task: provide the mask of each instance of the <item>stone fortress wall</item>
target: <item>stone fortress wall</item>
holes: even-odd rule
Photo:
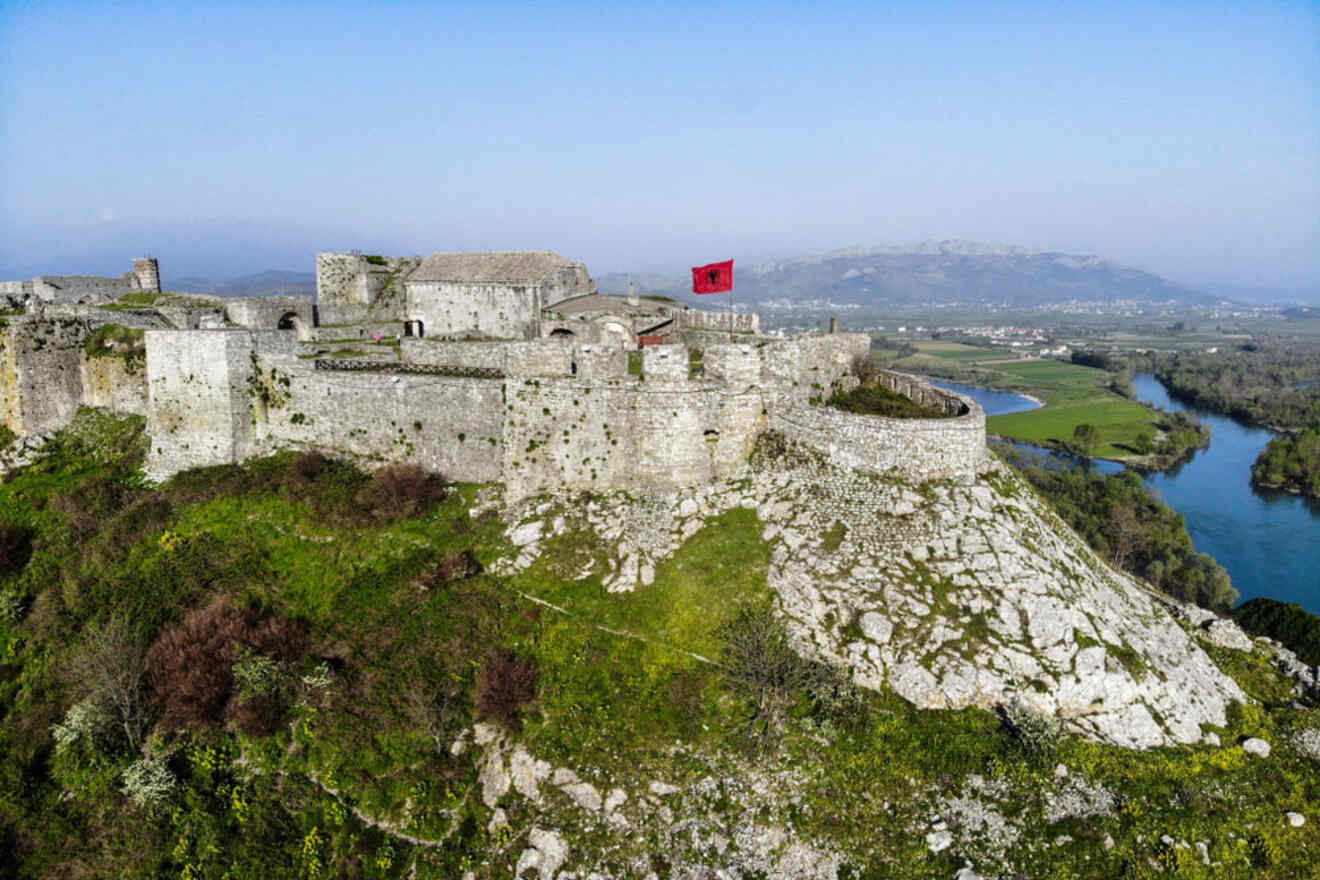
[[[306,297],[230,300],[181,306],[185,314],[49,303],[7,323],[0,338],[0,417],[18,435],[49,432],[67,423],[81,404],[146,415],[151,442],[146,472],[157,481],[190,467],[237,462],[285,448],[312,448],[373,463],[411,461],[461,481],[503,482],[510,500],[559,489],[665,492],[728,477],[744,465],[761,434],[772,429],[849,467],[912,479],[973,477],[986,460],[984,414],[970,401],[903,374],[882,373],[881,382],[915,400],[960,414],[950,419],[894,420],[839,412],[819,404],[852,381],[851,364],[870,350],[868,335],[837,333],[775,338],[756,335],[756,316],[683,314],[700,345],[700,359],[683,344],[653,345],[631,354],[632,340],[587,341],[577,337],[472,341],[404,337],[347,358],[310,346],[368,335],[377,328],[410,329],[377,313],[389,284],[363,281],[416,265],[402,259],[319,254],[317,287],[328,299],[314,304]],[[114,322],[145,329],[146,360],[88,356],[83,347],[95,325]],[[594,287],[584,268],[544,251],[531,258],[561,260],[564,290]],[[341,327],[326,327],[325,308],[375,317]],[[741,334],[730,343],[712,331],[730,328]],[[144,276],[149,284],[151,266],[135,266]]]

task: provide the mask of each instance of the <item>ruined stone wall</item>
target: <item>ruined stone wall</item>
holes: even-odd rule
[[[366,289],[360,272],[361,255],[323,252],[316,255],[316,301],[319,306],[350,305],[366,306],[369,302]]]
[[[131,273],[125,277],[113,278],[94,276],[67,276],[45,275],[32,280],[34,298],[49,302],[94,304],[108,302],[133,291]]]
[[[542,303],[541,289],[536,285],[471,284],[448,282],[411,282],[407,283],[406,319],[423,321],[425,337],[462,336],[470,333],[501,339],[533,339],[539,336],[539,322]]]
[[[338,307],[357,306],[376,318],[402,319],[405,302],[404,282],[407,276],[421,261],[415,257],[386,257],[325,252],[317,254],[317,285],[316,304],[323,308],[329,307],[332,311]],[[347,316],[347,322],[363,320],[368,316],[364,313],[355,317]],[[329,318],[341,315],[321,316],[323,323],[342,323]]]
[[[914,482],[935,478],[951,478],[966,482],[975,479],[976,473],[987,461],[984,412],[970,398],[930,389],[949,399],[948,406],[967,410],[963,416],[940,419],[899,419],[848,413],[827,407],[796,404],[776,410],[770,421],[771,427],[791,440],[823,453],[832,461],[841,466],[874,473],[895,473]]]
[[[90,357],[84,356],[81,365],[82,404],[87,406],[107,408],[117,412],[147,415],[149,407],[146,363],[138,359],[129,360],[118,356]]]
[[[503,380],[316,370],[297,358],[260,357],[263,379],[272,382],[270,401],[255,407],[254,448],[247,454],[262,454],[282,448],[312,448],[373,463],[412,461],[449,479],[477,482],[499,482],[504,419]]]
[[[154,258],[137,258],[133,260],[132,282],[135,289],[142,292],[161,293],[161,287],[158,261]]]
[[[679,311],[675,315],[679,329],[759,334],[760,330],[759,325],[759,314],[744,312],[727,312],[696,310]]]
[[[70,319],[43,320],[24,318],[6,318],[0,336],[0,391],[4,423],[17,434],[42,433],[60,428],[70,422],[82,400],[81,360],[89,329],[87,322]]]
[[[160,480],[186,468],[235,462],[247,456],[252,448],[251,432],[254,371],[254,345],[251,333],[243,330],[203,331],[158,330],[145,333],[149,403],[147,430],[151,440],[145,468],[149,478]]]
[[[284,317],[291,315],[306,333],[310,333],[315,324],[313,297],[309,296],[285,296],[281,297],[236,297],[221,300],[227,320],[238,326],[253,329],[275,330]]]

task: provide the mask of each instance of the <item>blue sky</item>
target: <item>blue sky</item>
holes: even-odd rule
[[[233,275],[266,268],[311,269],[318,248],[423,253],[446,249],[553,249],[588,262],[593,271],[670,269],[730,256],[750,260],[861,245],[958,238],[1100,254],[1186,282],[1320,288],[1320,5],[1279,3],[661,4],[94,4],[0,0],[0,273],[122,272],[129,256],[151,251],[169,274]]]

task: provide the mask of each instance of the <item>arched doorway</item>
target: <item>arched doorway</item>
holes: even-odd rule
[[[550,338],[571,338],[575,336],[573,331],[561,327],[553,330],[550,334]]]

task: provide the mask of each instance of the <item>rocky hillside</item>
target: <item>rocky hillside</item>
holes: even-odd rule
[[[1091,255],[1074,255],[953,240],[925,242],[919,245],[845,249],[808,257],[736,266],[736,301],[750,308],[771,309],[830,303],[863,307],[949,303],[989,303],[1026,308],[1071,301],[1104,301],[1177,302],[1184,305],[1212,303],[1214,298],[1170,282],[1154,274]],[[691,296],[690,278],[640,275],[634,277],[643,291],[695,302],[712,298]],[[603,292],[626,293],[629,275],[606,275],[597,280]]]
[[[518,878],[712,878],[1307,877],[1320,859],[1320,715],[1314,669],[1224,620],[1161,600],[1099,562],[1014,475],[993,464],[973,485],[903,483],[841,470],[770,436],[740,478],[669,497],[582,494],[538,498],[506,511],[497,486],[449,486],[395,469],[373,476],[315,456],[284,456],[181,474],[157,488],[141,484],[139,425],[86,414],[0,484],[0,854],[6,876]]]

